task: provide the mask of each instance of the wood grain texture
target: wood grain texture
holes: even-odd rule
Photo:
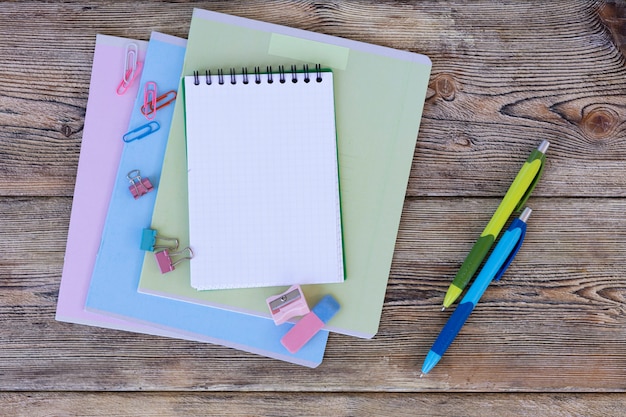
[[[299,2],[276,1],[259,4],[244,2],[181,3],[137,2],[126,6],[115,3],[5,3],[0,22],[0,37],[10,40],[0,45],[1,56],[12,56],[0,70],[0,83],[6,87],[1,96],[0,117],[4,158],[0,161],[0,171],[7,182],[0,190],[5,195],[71,195],[84,113],[92,52],[96,32],[147,39],[151,29],[185,37],[193,6],[204,6],[214,10],[428,54],[433,60],[431,92],[426,104],[408,195],[454,196],[459,195],[501,196],[528,152],[544,138],[552,142],[546,175],[536,193],[542,195],[623,196],[621,161],[626,157],[624,113],[626,106],[626,70],[620,44],[611,35],[619,30],[620,15],[602,3],[589,1],[503,3],[477,2],[470,7],[455,3]],[[38,188],[26,176],[40,180]],[[47,36],[37,36],[43,26]]]
[[[532,1],[311,1],[307,0],[233,1],[95,1],[31,2],[0,2],[0,231],[0,402],[3,415],[257,415],[622,416],[626,409],[626,175],[626,2],[616,0]],[[202,8],[425,54],[432,58],[433,66],[379,332],[371,341],[331,334],[324,363],[314,371],[218,346],[57,322],[54,318],[82,134],[96,33],[147,40],[153,30],[185,38],[194,6]],[[418,378],[422,359],[449,314],[439,312],[443,293],[528,154],[543,138],[551,141],[545,173],[528,204],[534,209],[523,249],[501,282],[492,285],[444,359],[426,378]]]
[[[618,199],[531,198],[533,210],[525,245],[502,281],[490,287],[449,352],[428,377],[419,379],[421,361],[449,314],[439,312],[443,294],[467,251],[489,217],[487,213],[498,204],[498,199],[449,199],[427,198],[407,199],[379,332],[372,341],[331,334],[324,363],[313,371],[221,347],[55,322],[54,315],[65,236],[55,231],[66,222],[70,198],[0,199],[3,216],[0,227],[7,237],[0,248],[4,258],[0,268],[0,336],[0,389],[91,390],[176,390],[331,391],[406,391],[435,390],[488,391],[492,389],[515,391],[574,391],[623,392],[626,388],[626,331],[626,288],[620,268],[626,252],[626,201]],[[463,232],[448,226],[465,223]]]
[[[341,393],[335,394],[313,393],[298,394],[288,393],[264,393],[260,394],[242,393],[235,394],[213,393],[195,394],[175,393],[49,393],[28,392],[0,394],[3,410],[6,414],[33,417],[51,416],[50,410],[55,410],[54,416],[62,417],[80,415],[98,417],[142,416],[161,417],[198,415],[227,417],[232,416],[247,416],[326,417],[331,415],[337,417],[360,416],[394,417],[408,415],[422,415],[432,417],[462,416],[467,417],[499,417],[509,415],[521,417],[588,417],[593,416],[622,417],[626,402],[623,397],[612,394],[594,394],[588,395],[566,394],[517,395],[493,394],[483,395],[477,400],[475,394],[428,393],[410,394],[369,394]],[[468,403],[475,405],[468,409]]]

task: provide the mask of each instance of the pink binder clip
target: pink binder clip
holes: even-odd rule
[[[266,302],[269,308],[273,319],[276,325],[279,325],[296,316],[302,316],[310,312],[307,302],[299,285],[294,285],[281,294],[267,298]]]
[[[134,198],[137,199],[142,196],[153,190],[153,187],[151,183],[148,178],[141,178],[140,171],[136,169],[131,171],[127,174],[127,178],[130,183],[129,189]]]
[[[162,274],[173,271],[178,264],[183,261],[193,259],[193,253],[191,248],[187,247],[177,252],[170,252],[166,249],[162,251],[155,253],[155,258]],[[182,255],[185,251],[189,251],[189,256],[183,257],[173,262],[171,256],[174,255]]]

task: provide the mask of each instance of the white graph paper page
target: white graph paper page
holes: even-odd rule
[[[311,73],[309,82],[304,82],[305,74],[297,73],[297,82],[292,82],[292,73],[286,73],[282,84],[278,74],[272,74],[273,83],[269,83],[266,74],[248,76],[249,82],[245,85],[243,75],[224,74],[222,84],[214,73],[208,86],[204,71],[197,77],[185,76],[185,100],[187,147],[190,243],[195,257],[190,261],[191,286],[199,290],[342,282],[344,278],[332,72],[321,72],[322,81],[317,83],[315,70]]]

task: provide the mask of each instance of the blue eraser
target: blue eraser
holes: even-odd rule
[[[339,303],[330,295],[325,295],[311,310],[320,320],[326,323],[339,311],[340,307]]]

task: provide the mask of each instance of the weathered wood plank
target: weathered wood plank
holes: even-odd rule
[[[203,2],[140,1],[130,3],[88,1],[46,2],[2,2],[0,17],[0,222],[0,403],[6,415],[123,415],[313,415],[622,416],[626,407],[626,288],[623,277],[626,249],[625,190],[626,4],[615,0],[580,0],[567,2],[363,1],[320,2],[287,0]],[[152,29],[185,38],[193,6],[422,53],[432,58],[433,69],[380,329],[373,341],[332,334],[324,363],[311,370],[217,346],[55,322],[54,315],[71,205],[71,197],[80,146],[96,32],[147,40]],[[529,203],[534,209],[525,246],[501,283],[492,285],[445,358],[426,378],[417,378],[424,355],[449,313],[438,312],[443,292],[528,153],[542,138],[552,141],[545,174]],[[485,394],[489,392],[516,391],[512,394]],[[122,390],[134,393],[96,393]]]
[[[357,394],[353,393],[337,394],[311,393],[179,393],[164,392],[152,393],[71,393],[51,392],[1,393],[0,402],[6,415],[25,416],[29,417],[87,415],[95,417],[140,416],[161,417],[200,415],[205,416],[337,416],[388,416],[421,415],[433,417],[463,416],[468,417],[500,417],[507,416],[530,417],[622,417],[626,404],[625,394],[486,394],[478,396],[474,394],[435,393],[403,394]]]
[[[443,294],[467,251],[488,220],[489,212],[498,204],[498,199],[409,199],[406,204],[379,333],[372,341],[332,334],[323,365],[313,371],[221,347],[55,322],[54,315],[71,198],[2,198],[0,204],[4,215],[0,222],[5,238],[0,245],[0,316],[0,389],[39,390],[221,390],[356,391],[412,391],[440,389],[470,391],[626,391],[626,288],[623,283],[623,265],[626,258],[626,201],[619,199],[532,198],[533,209],[525,245],[501,283],[492,285],[443,361],[426,378],[418,378],[421,361],[449,314],[439,312]]]
[[[507,9],[506,13],[495,13],[502,5],[479,5],[467,14],[460,14],[451,27],[460,35],[456,38],[445,32],[446,44],[458,40],[448,57],[433,51],[433,72],[430,97],[427,101],[409,189],[409,195],[451,195],[450,191],[463,195],[492,195],[496,186],[505,191],[528,153],[542,138],[552,141],[545,175],[536,191],[537,195],[583,195],[624,196],[623,175],[619,173],[626,150],[624,146],[625,66],[621,47],[623,39],[612,37],[626,26],[626,9],[597,4],[569,3],[567,8],[554,1],[552,7],[542,8],[536,3],[517,4],[516,10]]]
[[[193,6],[205,6],[216,10],[403,49],[425,53],[433,59],[432,91],[427,101],[408,192],[411,196],[501,196],[530,150],[542,139],[552,140],[546,174],[535,193],[545,196],[625,196],[623,166],[626,155],[624,112],[626,105],[626,73],[620,35],[626,11],[591,1],[568,2],[568,8],[557,2],[505,3],[475,2],[470,6],[461,2],[421,2],[415,5],[392,2],[350,2],[324,3],[280,1],[255,5],[241,1],[208,4],[198,3],[134,2],[130,4],[90,2],[70,3],[4,3],[0,23],[0,53],[4,58],[0,73],[0,83],[5,87],[0,96],[0,195],[71,195],[78,157],[95,34],[102,33],[147,39],[151,29],[185,37]]]

